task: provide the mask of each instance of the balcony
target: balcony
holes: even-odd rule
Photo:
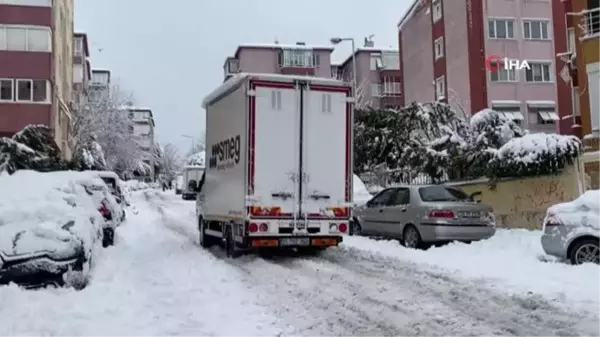
[[[581,40],[596,38],[600,37],[600,7],[595,7],[597,8],[588,9],[581,12],[580,13],[581,16],[579,26],[582,32]]]
[[[301,48],[295,49],[283,49],[279,52],[278,59],[278,63],[281,73],[285,74],[306,75],[314,75],[316,69],[320,63],[319,55],[314,53],[312,49]]]
[[[228,57],[226,61],[223,68],[224,68],[224,75],[225,79],[227,79],[233,75],[234,75],[241,72],[240,64],[238,59],[232,57]]]

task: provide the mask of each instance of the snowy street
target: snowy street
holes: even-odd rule
[[[207,251],[199,247],[193,201],[185,201],[171,192],[146,191],[134,192],[128,220],[117,230],[115,246],[100,252],[95,261],[90,285],[85,290],[59,289],[23,290],[13,285],[0,288],[0,335],[332,335],[599,335],[599,292],[600,276],[596,265],[571,266],[560,263],[540,262],[539,232],[501,231],[490,240],[471,244],[454,244],[425,251],[408,250],[391,241],[381,241],[360,237],[348,237],[340,248],[334,248],[316,257],[277,257],[266,259],[251,255],[231,260],[217,247]]]

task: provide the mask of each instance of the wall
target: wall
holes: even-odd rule
[[[548,207],[557,203],[573,200],[579,196],[578,177],[574,167],[570,167],[559,175],[507,180],[498,182],[495,189],[491,189],[487,181],[453,183],[450,185],[459,186],[467,193],[483,192],[479,199],[484,203],[493,207],[496,216],[497,226],[504,228],[517,228],[540,229]]]
[[[416,12],[402,27],[402,44],[403,72],[405,99],[405,104],[408,105],[414,102],[429,102],[435,100],[435,92],[433,72],[433,54],[431,42],[432,32],[431,20],[430,16],[425,9]]]

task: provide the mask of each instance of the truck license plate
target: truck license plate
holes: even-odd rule
[[[310,242],[310,238],[284,238],[280,239],[280,246],[309,246]]]

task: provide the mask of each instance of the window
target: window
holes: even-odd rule
[[[521,114],[520,106],[504,106],[500,107],[496,106],[493,106],[493,110],[497,112],[499,114],[501,118],[505,118],[506,119],[511,120],[516,123],[519,124],[524,120],[524,117],[522,113]]]
[[[523,31],[525,39],[536,40],[549,40],[549,22],[544,20],[524,20],[523,23]]]
[[[271,106],[272,110],[281,110],[282,106],[282,95],[281,90],[272,90],[271,93]]]
[[[526,69],[526,82],[552,82],[550,67],[550,63],[540,63],[528,62],[531,69]]]
[[[437,99],[441,99],[439,98],[445,97],[445,77],[444,76],[438,77],[435,82],[436,98]]]
[[[14,95],[13,80],[11,79],[0,79],[0,101],[13,101],[14,99]]]
[[[381,57],[383,69],[384,68],[387,70],[398,70],[400,69],[400,65],[399,52],[382,52]]]
[[[497,67],[497,71],[493,72],[490,72],[490,80],[493,82],[518,82],[518,77],[516,69],[506,69],[503,67]],[[492,61],[492,66],[497,66],[497,63],[493,62]]]
[[[83,42],[82,38],[78,37],[76,37],[75,40],[75,52],[78,54],[83,54],[84,50],[83,46]]]
[[[390,199],[389,205],[391,206],[395,206],[406,205],[410,204],[410,190],[407,188],[397,188],[396,190],[395,188],[395,193]]]
[[[574,53],[576,52],[576,43],[575,39],[576,39],[575,35],[575,31],[574,28],[568,28],[567,32],[568,36],[567,35],[568,50],[569,52]]]
[[[393,77],[385,77],[384,76],[382,85],[383,89],[383,94],[386,95],[397,95],[401,94],[401,83],[398,81]]]
[[[322,112],[325,113],[331,113],[332,111],[332,99],[331,94],[322,94]]]
[[[284,49],[279,55],[279,60],[280,66],[287,67],[315,67],[319,65],[320,58],[312,52],[314,51],[310,49]]]
[[[382,56],[379,54],[372,54],[370,58],[370,69],[373,70],[378,70],[383,68]]]
[[[492,19],[488,21],[488,37],[496,39],[514,39],[514,19]]]
[[[442,4],[442,0],[438,0],[433,3],[433,22],[436,22],[441,19],[443,15]]]
[[[377,195],[369,202],[369,206],[372,207],[380,207],[387,206],[390,201],[391,197],[395,194],[395,189],[391,188],[392,189],[387,189],[382,191]]]
[[[530,108],[530,116],[529,120],[532,121],[534,115],[536,119],[534,124],[555,124],[559,119],[559,118],[554,108],[550,107],[543,107],[545,108],[539,107],[541,108]]]
[[[48,101],[48,84],[46,80],[37,80],[21,79],[17,79],[16,94],[17,101],[24,102],[37,102],[42,103]]]
[[[27,32],[25,28],[6,27],[6,50],[17,50],[22,51],[26,50],[27,44],[27,38],[26,40]]]
[[[444,57],[444,42],[443,37],[439,37],[441,38],[436,39],[434,43],[435,56],[435,60],[439,59],[443,57]]]
[[[51,52],[51,46],[50,29],[45,27],[26,27],[5,25],[7,26],[0,26],[0,50],[46,52]]]
[[[422,201],[427,202],[443,202],[466,201],[471,201],[468,195],[461,190],[456,188],[437,185],[435,186],[431,186],[419,188],[419,194]]]
[[[372,84],[371,87],[371,96],[374,97],[380,97],[381,95],[381,86],[378,84]]]

